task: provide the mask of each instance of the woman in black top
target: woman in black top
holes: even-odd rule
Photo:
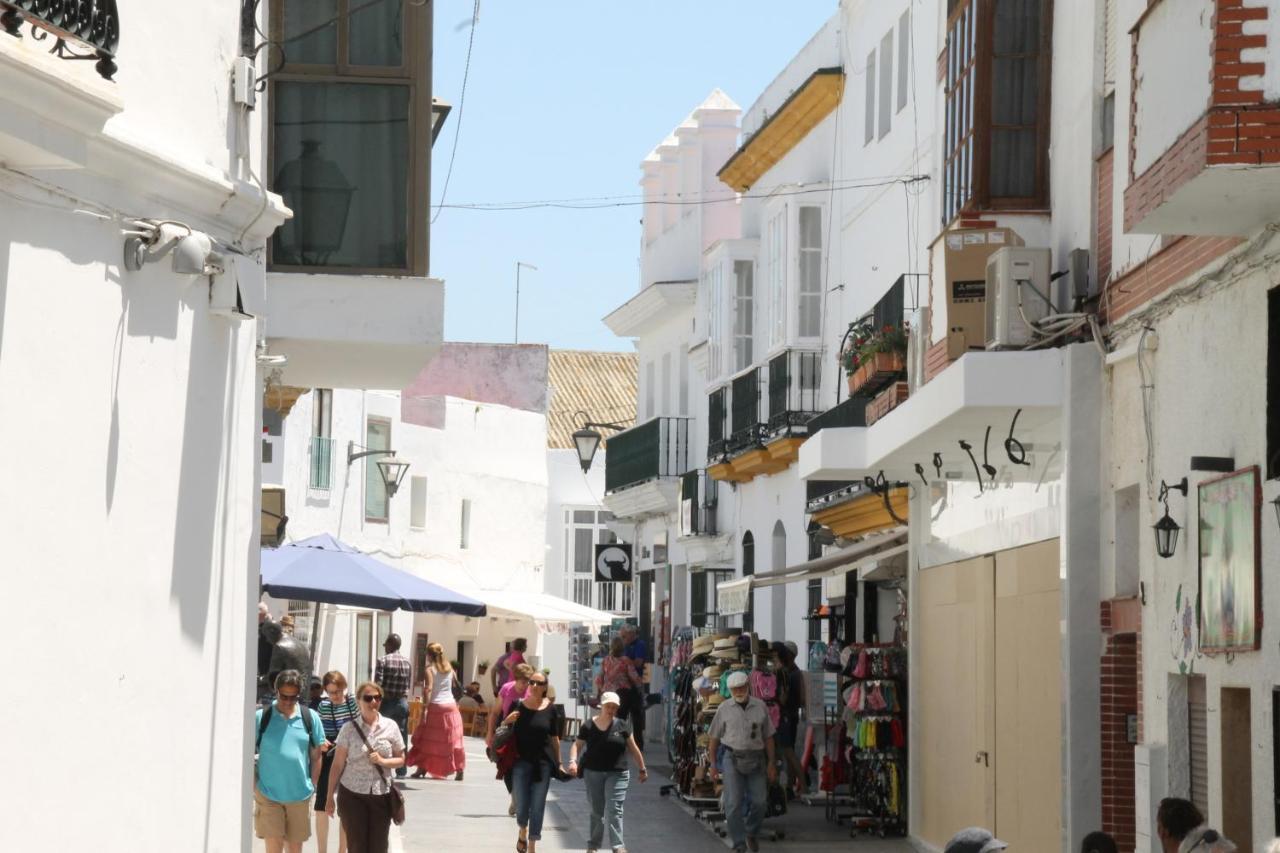
[[[536,843],[540,838],[547,793],[552,776],[565,774],[559,760],[562,714],[546,697],[548,681],[545,674],[535,672],[529,682],[529,689],[525,698],[505,720],[503,724],[514,726],[514,739],[519,757],[511,771],[519,832],[516,849],[520,853],[536,853]]]
[[[595,853],[604,841],[605,812],[607,808],[610,845],[615,853],[626,853],[623,840],[623,808],[630,777],[626,758],[629,753],[638,766],[641,783],[646,782],[648,775],[643,756],[635,740],[630,722],[616,718],[621,703],[617,693],[607,692],[602,695],[599,714],[583,723],[570,751],[569,773],[574,774],[578,771],[578,755],[580,744],[586,743],[586,753],[582,765],[592,810],[589,836],[588,853]]]

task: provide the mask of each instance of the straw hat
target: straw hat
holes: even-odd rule
[[[723,662],[740,660],[740,652],[735,648],[717,649],[711,653],[712,657]]]
[[[709,679],[715,680],[719,678],[723,671],[723,668],[718,665],[714,664],[704,668],[701,674]]]
[[[713,709],[724,701],[724,696],[718,692],[715,692],[704,698],[704,705],[709,709]]]
[[[708,653],[714,648],[714,637],[710,635],[703,635],[694,638],[691,651],[692,655],[696,656]]]
[[[730,637],[716,638],[713,644],[713,649],[717,651],[736,648],[736,642],[734,638]]]

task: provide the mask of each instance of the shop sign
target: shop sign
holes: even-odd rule
[[[724,616],[740,615],[747,612],[751,589],[749,580],[738,580],[718,585],[718,607],[719,615]]]
[[[616,543],[612,544],[595,544],[595,578],[597,582],[624,582],[628,583],[632,581],[632,545],[628,543]]]

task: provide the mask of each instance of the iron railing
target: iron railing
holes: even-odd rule
[[[698,469],[684,473],[681,482],[681,534],[685,536],[712,535],[717,534],[716,511],[718,500],[718,481],[707,476],[705,469]]]
[[[768,367],[768,429],[771,434],[790,433],[797,429],[803,434],[806,423],[820,411],[820,368],[819,353],[813,351],[787,350],[770,359]]]
[[[662,477],[681,475],[688,470],[689,418],[658,417],[608,438],[606,450],[606,492],[611,493]]]
[[[328,491],[332,488],[333,456],[334,439],[328,437],[312,436],[310,450],[310,469],[309,485],[312,490]]]
[[[807,434],[811,437],[826,428],[849,427],[866,427],[865,409],[870,399],[861,395],[856,395],[839,403],[835,406],[811,418],[807,424]]]
[[[867,493],[867,489],[864,481],[806,481],[806,513],[812,513],[817,512],[828,507],[838,505]]]
[[[110,80],[118,68],[114,61],[120,35],[120,22],[115,0],[0,0],[0,26],[9,36],[20,37],[23,24],[30,23],[33,40],[44,41],[51,37],[55,39],[49,52],[62,58],[76,60],[96,60],[95,68],[103,78]],[[75,48],[92,51],[87,54],[77,52]]]
[[[726,453],[727,447],[727,389],[722,387],[712,392],[708,397],[708,460],[718,460]]]
[[[735,377],[731,383],[732,394],[731,403],[731,430],[727,449],[731,454],[763,443],[767,420],[764,410],[764,369],[756,367],[749,370]]]

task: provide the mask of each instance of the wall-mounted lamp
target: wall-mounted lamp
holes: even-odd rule
[[[279,514],[263,508],[259,511],[264,515],[277,519],[277,523],[275,532],[276,544],[277,547],[284,543],[285,533],[289,519],[287,515]]]
[[[375,455],[381,455],[385,457],[376,462],[381,477],[387,490],[388,497],[394,497],[406,473],[410,463],[402,460],[395,456],[393,450],[372,450],[362,449],[362,452],[356,452],[354,440],[348,442],[348,466],[358,459]]]
[[[580,464],[584,473],[589,471],[596,452],[602,439],[601,435],[596,428],[620,431],[628,428],[622,425],[604,422],[592,422],[584,411],[575,412],[575,419],[580,419],[582,426],[571,435],[578,454]]]
[[[1156,548],[1158,555],[1162,558],[1171,558],[1175,553],[1178,537],[1181,527],[1170,516],[1168,504],[1168,493],[1173,490],[1181,491],[1185,497],[1188,493],[1188,481],[1185,476],[1180,482],[1169,484],[1162,480],[1160,486],[1158,498],[1164,505],[1164,516],[1153,525],[1156,538]]]

